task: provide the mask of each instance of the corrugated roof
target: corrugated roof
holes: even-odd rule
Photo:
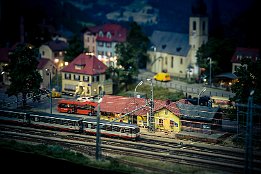
[[[190,49],[189,40],[189,35],[187,34],[177,33],[173,32],[157,31],[158,30],[154,31],[151,37],[150,38],[152,45],[156,47],[157,52],[163,52],[168,53],[173,55],[177,55],[185,57],[187,56]]]
[[[84,53],[82,53],[73,60],[68,66],[65,67],[60,71],[65,72],[76,73],[80,74],[93,75],[102,74],[106,72],[107,66],[96,57],[94,56],[88,55]],[[77,65],[78,67],[80,66],[83,68],[81,69],[76,69]]]
[[[220,108],[214,108],[206,106],[194,105],[185,104],[181,103],[177,103],[177,106],[180,110],[180,112],[183,118],[187,118],[191,119],[200,120],[211,121],[214,117],[219,109]]]

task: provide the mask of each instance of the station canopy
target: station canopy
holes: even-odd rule
[[[214,76],[217,78],[227,79],[231,79],[232,80],[237,79],[237,76],[235,74],[231,73],[224,73]]]

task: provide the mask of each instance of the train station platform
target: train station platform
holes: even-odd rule
[[[193,132],[182,131],[178,133],[167,131],[161,131],[149,132],[147,128],[140,128],[141,130],[141,136],[144,135],[148,135],[165,138],[170,138],[178,140],[190,141],[195,142],[216,143],[221,143],[227,139],[227,138],[231,135],[225,132],[217,132],[209,134],[205,133],[201,133]]]

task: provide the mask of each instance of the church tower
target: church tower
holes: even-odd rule
[[[201,45],[206,43],[208,40],[208,20],[206,4],[205,5],[204,0],[195,0],[193,4],[192,5],[192,14],[189,20],[189,43],[191,47],[191,51],[190,58],[191,58],[190,63],[190,67],[192,67],[194,76],[198,76],[199,74],[199,69],[197,65],[197,62],[196,53],[199,47],[201,47]]]

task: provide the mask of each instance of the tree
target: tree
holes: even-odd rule
[[[147,48],[149,43],[149,39],[143,34],[140,26],[138,26],[136,22],[132,22],[130,25],[131,28],[127,36],[126,42],[122,43],[118,43],[116,46],[116,51],[115,51],[118,56],[118,60],[117,64],[119,65],[119,79],[120,81],[125,83],[125,89],[128,90],[128,83],[132,83],[133,79],[137,76],[139,67],[140,68],[144,68],[146,64],[147,59],[148,61]]]
[[[226,39],[210,38],[207,43],[202,45],[198,50],[196,55],[197,59],[198,65],[201,68],[205,68],[209,73],[209,67],[210,69],[209,63],[207,59],[209,57],[211,57],[212,61],[212,73],[216,75],[223,72],[231,72],[231,63],[230,61],[235,49],[235,45],[234,44],[230,39]]]
[[[6,93],[10,96],[14,95],[17,96],[20,92],[22,95],[22,100],[23,108],[26,104],[26,98],[28,93],[33,93],[33,95],[35,95],[39,94],[39,92],[40,84],[43,80],[41,76],[37,70],[38,60],[37,61],[38,54],[38,50],[28,45],[24,44],[19,44],[14,51],[10,56],[10,63],[6,66],[4,70],[6,71],[10,79],[11,84],[10,85]]]
[[[237,68],[235,74],[237,75],[238,79],[237,83],[232,84],[231,89],[234,94],[235,92],[235,98],[234,96],[232,100],[242,103],[247,103],[247,101],[251,91],[254,90],[255,92],[253,97],[254,99],[254,103],[259,104],[261,104],[261,83],[260,72],[259,74],[261,67],[261,60],[259,59],[256,61],[251,61],[251,59],[247,58],[243,58],[241,61],[241,66]]]
[[[143,33],[142,28],[135,22],[130,23],[130,25],[131,28],[127,36],[127,41],[132,47],[135,50],[134,55],[137,58],[138,62],[138,68],[145,68],[146,66],[147,61],[149,60],[148,58],[147,49],[149,44],[149,40],[147,36]]]
[[[69,45],[67,49],[66,50],[66,54],[64,58],[64,61],[70,62],[76,57],[84,51],[83,44],[81,40],[78,36],[79,35],[74,35],[70,41],[69,39]]]

